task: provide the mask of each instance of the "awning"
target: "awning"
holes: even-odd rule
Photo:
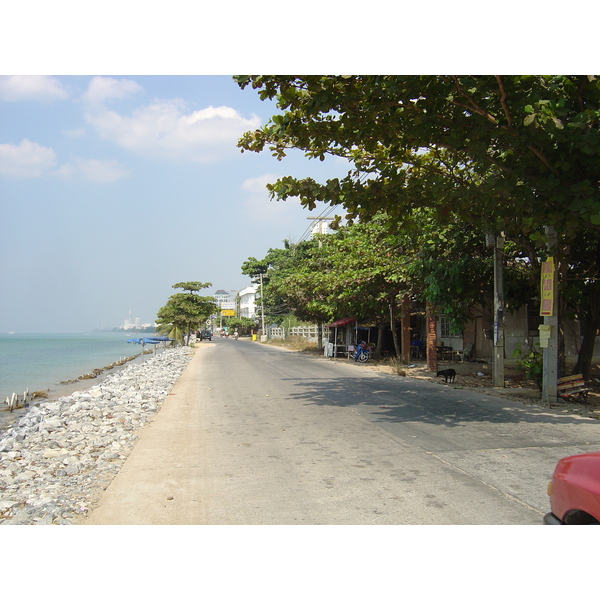
[[[356,321],[356,319],[347,317],[349,318],[345,318],[335,321],[330,324],[326,324],[325,327],[332,328],[336,328],[342,326],[343,326]]]

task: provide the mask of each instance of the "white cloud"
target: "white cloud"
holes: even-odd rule
[[[242,184],[242,189],[252,195],[262,195],[268,197],[268,192],[266,189],[266,184],[273,183],[278,180],[278,176],[273,174],[267,174],[259,177],[245,180]]]
[[[108,100],[124,98],[139,92],[143,89],[138,83],[132,80],[122,79],[116,79],[108,77],[93,77],[86,92],[83,96],[83,100],[92,105],[99,105]]]
[[[18,178],[38,178],[46,174],[50,174],[67,179],[78,178],[89,181],[100,183],[112,182],[130,176],[131,172],[115,160],[84,159],[76,158],[73,162],[56,167],[56,154],[52,148],[48,148],[34,142],[24,139],[17,145],[9,143],[0,145],[0,175]]]
[[[8,101],[31,100],[38,100],[43,101],[66,98],[69,94],[57,79],[49,76],[16,76],[0,76],[0,100]]]
[[[61,166],[51,173],[54,175],[60,177],[64,179],[69,179],[75,176],[77,172],[77,170],[73,164],[66,164]]]
[[[299,201],[292,199],[285,201],[270,200],[270,195],[266,187],[266,183],[273,183],[280,177],[272,174],[266,174],[259,177],[245,180],[242,184],[242,189],[245,193],[242,203],[242,212],[249,218],[257,222],[267,222],[271,224],[284,225],[297,220],[300,205]]]
[[[123,167],[116,161],[103,161],[95,159],[86,159],[88,160],[79,159],[75,162],[81,174],[86,180],[103,183],[116,181],[131,175],[130,171]]]
[[[130,176],[131,172],[116,161],[112,160],[106,161],[95,159],[83,159],[77,158],[71,163],[63,165],[52,174],[67,179],[79,178],[88,181],[99,183],[110,183]]]
[[[85,115],[86,120],[100,136],[137,155],[158,159],[173,159],[197,162],[213,162],[240,152],[236,145],[239,138],[246,130],[258,128],[261,119],[254,115],[247,120],[235,110],[225,106],[207,108],[190,112],[182,100],[158,100],[151,104],[137,109],[128,116],[123,115],[100,106],[96,106]]]
[[[0,174],[6,175],[11,177],[30,178],[37,178],[54,167],[56,162],[56,155],[53,149],[45,147],[24,138],[18,146],[10,143],[6,144],[0,144]]]

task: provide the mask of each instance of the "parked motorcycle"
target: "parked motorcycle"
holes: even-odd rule
[[[352,358],[354,358],[355,361],[363,363],[368,361],[371,357],[371,353],[370,346],[365,342],[361,342],[358,346],[356,351]]]

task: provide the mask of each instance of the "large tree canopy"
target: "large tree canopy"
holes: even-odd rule
[[[599,301],[596,278],[577,278],[577,272],[597,273],[597,255],[593,255],[600,238],[600,80],[591,76],[241,76],[235,78],[242,89],[251,85],[263,99],[275,99],[279,111],[262,129],[244,134],[238,145],[243,149],[260,152],[267,147],[281,160],[289,148],[300,148],[308,157],[323,159],[326,154],[344,157],[353,165],[346,177],[319,183],[309,178],[283,177],[269,187],[272,197],[282,200],[296,196],[311,209],[319,201],[344,207],[351,219],[369,220],[383,210],[393,218],[397,228],[406,227],[421,208],[433,208],[441,226],[455,219],[476,224],[481,232],[502,232],[519,246],[534,267],[541,251],[545,252],[545,227],[553,228],[559,239],[554,252],[563,267],[561,290],[567,300],[578,295],[577,315],[585,326],[580,369],[587,373],[598,325]]]
[[[473,306],[481,303],[490,292],[491,254],[475,227],[466,225],[457,219],[442,227],[436,220],[434,211],[423,209],[413,214],[413,227],[394,231],[388,215],[380,213],[370,221],[340,227],[336,232],[296,245],[287,243],[284,249],[271,249],[262,261],[251,257],[242,267],[243,272],[251,276],[262,272],[265,292],[264,302],[268,314],[275,316],[275,306],[306,320],[324,321],[343,316],[353,316],[363,320],[374,320],[381,326],[389,323],[403,297],[410,296],[425,299],[446,315],[460,329],[471,315]]]
[[[284,177],[269,186],[273,196],[281,200],[296,196],[310,208],[319,200],[344,206],[352,217],[368,218],[382,209],[402,220],[416,207],[437,205],[442,212],[458,212],[463,218],[476,219],[499,231],[512,228],[518,233],[540,238],[540,226],[551,226],[569,239],[582,228],[600,228],[600,82],[592,76],[240,76],[235,79],[242,88],[251,85],[263,99],[275,99],[280,110],[262,129],[244,134],[239,144],[244,150],[261,151],[268,146],[276,157],[282,158],[288,148],[301,148],[308,157],[324,159],[325,153],[345,157],[355,165],[345,178],[329,180],[322,184],[308,178]]]
[[[308,265],[317,247],[317,241],[310,240],[293,244],[286,240],[282,249],[270,249],[265,257],[261,260],[251,257],[242,264],[242,273],[254,278],[255,283],[259,281],[262,274],[262,303],[267,321],[273,323],[280,323],[284,316],[293,314],[300,320],[322,322],[330,320],[335,314],[335,309],[328,301],[325,295],[320,292],[323,286],[318,285],[314,278],[318,279],[324,270],[313,271]]]

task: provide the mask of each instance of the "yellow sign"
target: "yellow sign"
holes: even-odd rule
[[[225,310],[221,310],[221,316],[235,316],[235,310],[227,309],[223,309]]]
[[[553,316],[554,284],[554,262],[552,256],[546,261],[541,264],[541,295],[540,316]]]

